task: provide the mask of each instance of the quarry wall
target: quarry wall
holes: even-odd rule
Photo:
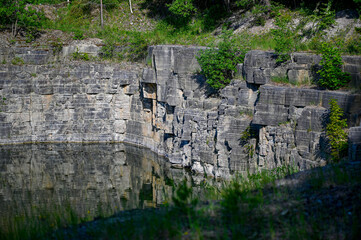
[[[129,142],[145,146],[160,154],[167,156],[173,167],[186,167],[198,173],[210,176],[227,178],[235,172],[245,173],[264,168],[271,168],[285,164],[294,164],[303,169],[325,164],[328,157],[326,153],[327,147],[324,130],[329,99],[336,99],[346,114],[350,128],[350,144],[349,155],[351,160],[361,160],[361,133],[360,129],[361,109],[361,96],[356,92],[315,90],[317,89],[279,86],[270,83],[272,77],[287,76],[290,82],[298,83],[308,81],[314,77],[320,58],[306,53],[294,53],[290,63],[280,65],[276,64],[274,52],[250,51],[246,56],[244,64],[239,65],[239,75],[217,95],[209,89],[203,77],[196,72],[200,68],[195,57],[201,47],[192,47],[166,45],[149,47],[148,67],[133,66],[127,67],[113,63],[75,62],[61,61],[71,54],[71,47],[66,48],[58,55],[49,50],[18,49],[14,50],[2,50],[0,57],[7,62],[13,57],[23,58],[24,65],[0,64],[0,96],[4,99],[0,107],[0,144],[36,142]],[[346,56],[344,69],[352,74],[351,86],[360,88],[361,57]],[[99,46],[88,46],[93,55],[98,54]],[[83,46],[82,51],[87,51],[87,46]],[[244,138],[246,131],[249,136]]]

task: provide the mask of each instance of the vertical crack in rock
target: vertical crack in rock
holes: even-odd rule
[[[236,172],[246,174],[248,170],[259,168],[270,168],[293,161],[303,168],[323,164],[324,155],[317,153],[322,140],[323,129],[319,118],[327,107],[329,99],[333,98],[337,99],[349,118],[349,126],[359,126],[361,117],[361,96],[347,92],[325,91],[303,88],[292,88],[267,84],[273,77],[285,74],[296,83],[306,76],[310,76],[311,62],[317,63],[317,56],[304,54],[293,54],[294,62],[276,66],[273,52],[253,51],[248,52],[242,70],[247,80],[235,79],[217,95],[211,95],[205,84],[205,79],[194,75],[194,70],[199,66],[195,57],[198,51],[205,48],[168,45],[150,47],[149,52],[153,68],[140,69],[136,66],[121,70],[119,65],[111,64],[81,63],[63,64],[58,70],[49,65],[0,66],[0,84],[3,94],[11,93],[5,111],[1,114],[0,133],[0,143],[19,143],[29,141],[124,141],[146,146],[161,154],[167,154],[172,164],[178,167],[185,166],[216,177],[229,178],[231,173]],[[249,145],[257,147],[257,156],[250,157],[244,146],[239,143],[240,136],[249,125],[258,130],[258,135],[248,141]],[[352,69],[361,68],[353,57],[347,64],[353,64]],[[39,74],[33,81],[29,83],[29,73]],[[360,74],[354,71],[356,83]],[[359,149],[356,141],[355,150]]]

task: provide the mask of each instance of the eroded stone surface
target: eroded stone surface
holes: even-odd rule
[[[150,46],[148,58],[152,60],[152,67],[142,69],[135,67],[126,70],[115,64],[78,63],[58,65],[0,65],[0,96],[5,97],[0,114],[0,143],[45,142],[63,141],[68,142],[113,141],[123,141],[139,144],[150,148],[160,154],[166,155],[174,167],[188,167],[195,172],[211,176],[227,178],[234,172],[246,173],[261,168],[271,168],[285,164],[295,164],[302,169],[324,164],[326,159],[325,150],[324,122],[330,98],[336,99],[345,112],[350,126],[360,126],[361,100],[360,95],[343,92],[335,92],[273,86],[266,84],[274,72],[274,54],[270,52],[252,51],[248,53],[243,67],[247,81],[235,80],[215,97],[205,83],[205,78],[195,73],[199,67],[195,57],[202,47],[170,46]],[[311,61],[319,61],[316,55],[295,54],[291,71],[302,70],[299,66],[309,65]],[[249,139],[242,139],[246,132],[251,132]],[[287,72],[281,69],[278,73]]]

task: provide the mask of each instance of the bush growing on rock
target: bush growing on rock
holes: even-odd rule
[[[231,38],[231,32],[224,32],[222,36],[222,41],[217,48],[213,48],[207,49],[201,52],[197,59],[201,67],[201,73],[207,78],[207,82],[212,88],[217,90],[223,88],[230,83],[230,82],[237,70],[236,68],[237,64],[242,62],[244,58],[244,53],[242,53],[235,43]]]
[[[340,119],[344,115],[342,110],[337,103],[336,99],[331,99],[329,103],[330,105],[330,110],[329,121],[326,127],[326,133],[330,144],[331,150],[331,154],[333,161],[337,162],[344,156],[348,146],[348,140],[346,131],[344,130],[347,126],[346,119]]]
[[[274,38],[276,44],[275,49],[275,51],[278,56],[276,60],[277,63],[281,63],[289,60],[290,58],[290,54],[294,49],[294,29],[292,29],[292,17],[289,11],[284,13],[277,14],[279,15],[275,18],[275,24],[277,28],[272,30],[272,35]]]
[[[320,63],[321,69],[317,73],[321,76],[317,83],[321,87],[326,88],[331,90],[335,90],[347,85],[350,79],[350,75],[348,73],[342,72],[342,60],[340,51],[337,47],[333,46],[329,43],[324,42],[326,43],[322,43],[320,51],[322,58]]]

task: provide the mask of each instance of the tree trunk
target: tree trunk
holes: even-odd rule
[[[133,15],[132,6],[131,0],[129,0],[130,11]]]
[[[20,6],[19,8],[18,0],[16,0],[15,3],[16,3],[15,18],[16,19],[14,25],[13,23],[13,27],[12,31],[13,37],[16,37],[17,33],[18,29],[17,31],[18,14],[17,11],[18,13]]]
[[[101,24],[101,28],[104,28],[103,15],[103,7],[102,0],[100,0],[100,6],[101,10],[100,10]]]
[[[224,0],[224,2],[226,6],[227,11],[230,11],[230,0]]]

